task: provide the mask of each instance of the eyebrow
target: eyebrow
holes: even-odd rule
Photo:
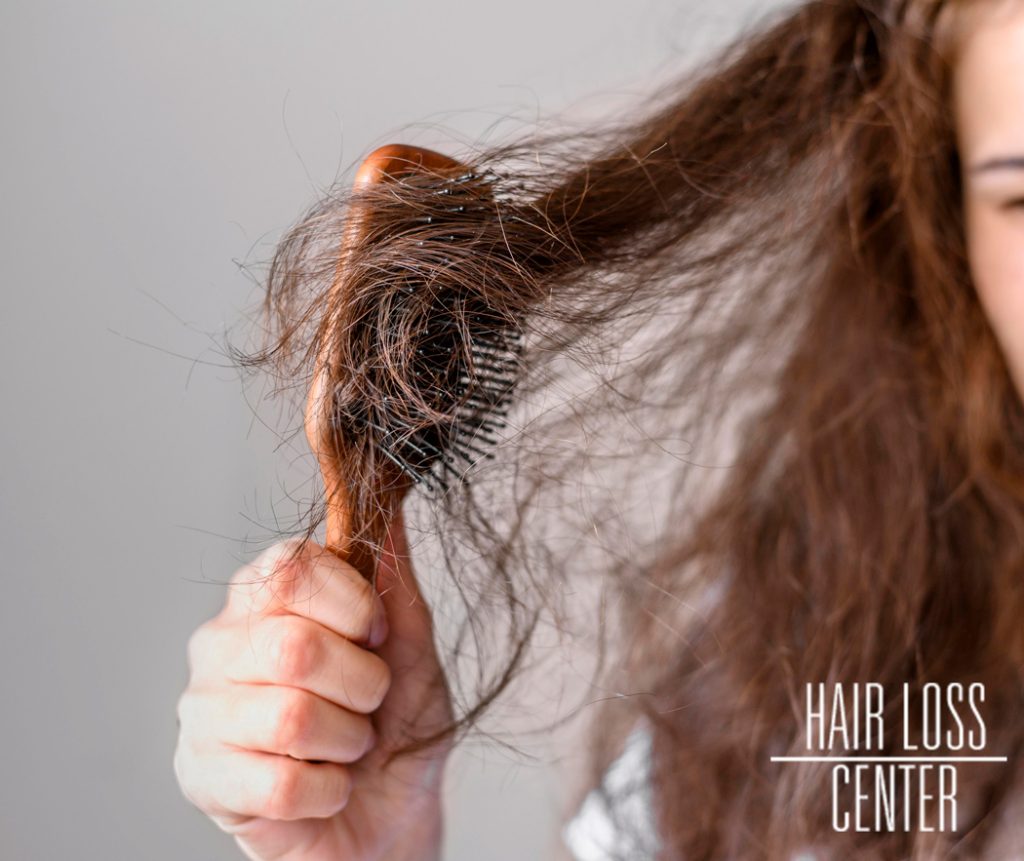
[[[1019,169],[1024,170],[1024,155],[1006,156],[993,158],[980,162],[972,167],[970,172],[973,174],[992,170],[1007,169]]]

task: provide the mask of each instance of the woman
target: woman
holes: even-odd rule
[[[992,0],[813,0],[744,39],[626,122],[580,134],[536,137],[474,156],[474,168],[499,176],[500,220],[481,216],[477,234],[439,278],[488,279],[488,290],[531,322],[518,396],[555,395],[515,436],[513,499],[485,496],[487,471],[432,501],[443,512],[446,543],[472,551],[447,565],[471,595],[469,625],[480,627],[495,591],[506,601],[510,658],[470,707],[455,710],[410,562],[402,517],[391,522],[374,589],[351,568],[310,541],[278,548],[238,573],[224,609],[193,636],[175,768],[184,792],[254,859],[434,859],[440,851],[440,776],[455,733],[473,723],[517,670],[539,609],[551,609],[577,576],[593,581],[598,570],[623,612],[602,617],[599,632],[617,650],[600,682],[614,691],[594,724],[593,794],[569,834],[579,853],[595,828],[616,835],[605,851],[627,859],[1024,857],[1024,785],[1020,784],[1024,592],[1024,335],[1024,3]],[[335,196],[316,206],[283,241],[270,272],[271,347],[253,357],[293,379],[308,368],[318,340],[309,322],[331,310],[328,290],[344,206]],[[434,265],[395,238],[426,198],[401,185],[365,254],[366,270]],[[635,780],[600,780],[625,743]],[[567,393],[580,363],[600,382]],[[574,504],[579,487],[605,487]],[[634,791],[648,792],[637,816]]]

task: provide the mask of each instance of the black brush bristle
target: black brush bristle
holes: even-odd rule
[[[432,492],[443,492],[464,479],[469,468],[479,460],[492,458],[519,373],[523,337],[519,322],[488,303],[484,284],[467,284],[463,277],[444,278],[444,267],[458,265],[448,250],[449,246],[464,255],[479,240],[481,219],[493,215],[496,204],[489,188],[494,178],[469,170],[451,178],[417,176],[413,180],[437,196],[433,211],[410,219],[401,239],[412,242],[418,253],[433,262],[426,277],[416,265],[390,267],[375,273],[375,288],[356,298],[355,320],[374,328],[364,360],[335,395],[333,418],[337,429],[350,439],[363,441],[408,479]],[[442,220],[445,232],[437,232]]]

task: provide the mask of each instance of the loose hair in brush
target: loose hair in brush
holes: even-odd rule
[[[978,765],[961,773],[962,822],[956,833],[834,833],[821,765],[778,766],[769,757],[803,752],[803,683],[875,681],[916,701],[925,682],[985,682],[989,748],[1014,760],[1024,736],[1021,696],[1024,524],[1024,414],[968,274],[943,25],[956,3],[933,0],[814,0],[774,14],[622,119],[581,130],[545,132],[457,156],[488,186],[477,207],[454,211],[429,181],[383,184],[365,195],[368,230],[348,258],[349,276],[366,306],[331,347],[335,384],[380,413],[427,417],[430,407],[400,382],[414,331],[391,313],[414,294],[441,327],[459,327],[468,311],[444,298],[457,296],[519,332],[507,413],[492,439],[451,465],[443,486],[417,488],[413,501],[433,513],[446,567],[465,602],[465,626],[451,646],[452,658],[493,668],[457,688],[461,712],[451,732],[469,729],[529,662],[529,639],[546,613],[568,621],[577,586],[603,589],[605,613],[577,633],[598,648],[592,780],[595,785],[635,718],[644,716],[654,733],[651,782],[662,859],[782,858],[807,845],[847,858],[977,857],[1009,792],[1010,767]],[[268,343],[245,360],[276,371],[285,384],[304,385],[326,336],[323,319],[349,312],[330,304],[339,240],[352,198],[345,190],[326,195],[283,238],[268,273]],[[345,465],[356,500],[372,500],[370,453]],[[367,355],[386,368],[366,376],[358,362]]]

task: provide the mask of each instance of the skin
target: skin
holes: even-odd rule
[[[434,682],[438,666],[430,614],[410,564],[404,525],[400,515],[392,522],[374,589],[355,569],[314,543],[295,562],[283,565],[290,544],[280,543],[234,574],[223,609],[194,632],[188,644],[190,682],[178,701],[179,737],[174,757],[174,769],[184,796],[234,838],[246,857],[258,861],[434,861],[440,857],[442,829],[440,787],[450,744],[442,744],[385,766],[384,753],[402,743],[406,729],[423,736],[452,719],[448,691]]]
[[[184,795],[233,837],[247,857],[259,861],[438,861],[441,843],[440,779],[451,747],[443,745],[385,767],[382,755],[410,723],[417,734],[443,725],[452,717],[448,692],[433,683],[438,666],[430,614],[410,565],[404,527],[399,517],[392,526],[376,592],[354,569],[314,544],[288,569],[279,564],[289,545],[281,543],[234,575],[223,610],[196,630],[189,643],[189,682],[177,705],[180,730],[173,766]],[[948,50],[953,66],[953,108],[961,157],[967,247],[976,292],[1000,344],[1018,391],[1024,396],[1024,208],[1024,1],[975,0],[950,5]]]
[[[959,149],[963,168],[964,210],[969,261],[978,296],[1002,350],[1018,393],[1024,394],[1024,256],[1024,3],[988,0],[959,6],[957,12],[953,75],[953,97]]]

